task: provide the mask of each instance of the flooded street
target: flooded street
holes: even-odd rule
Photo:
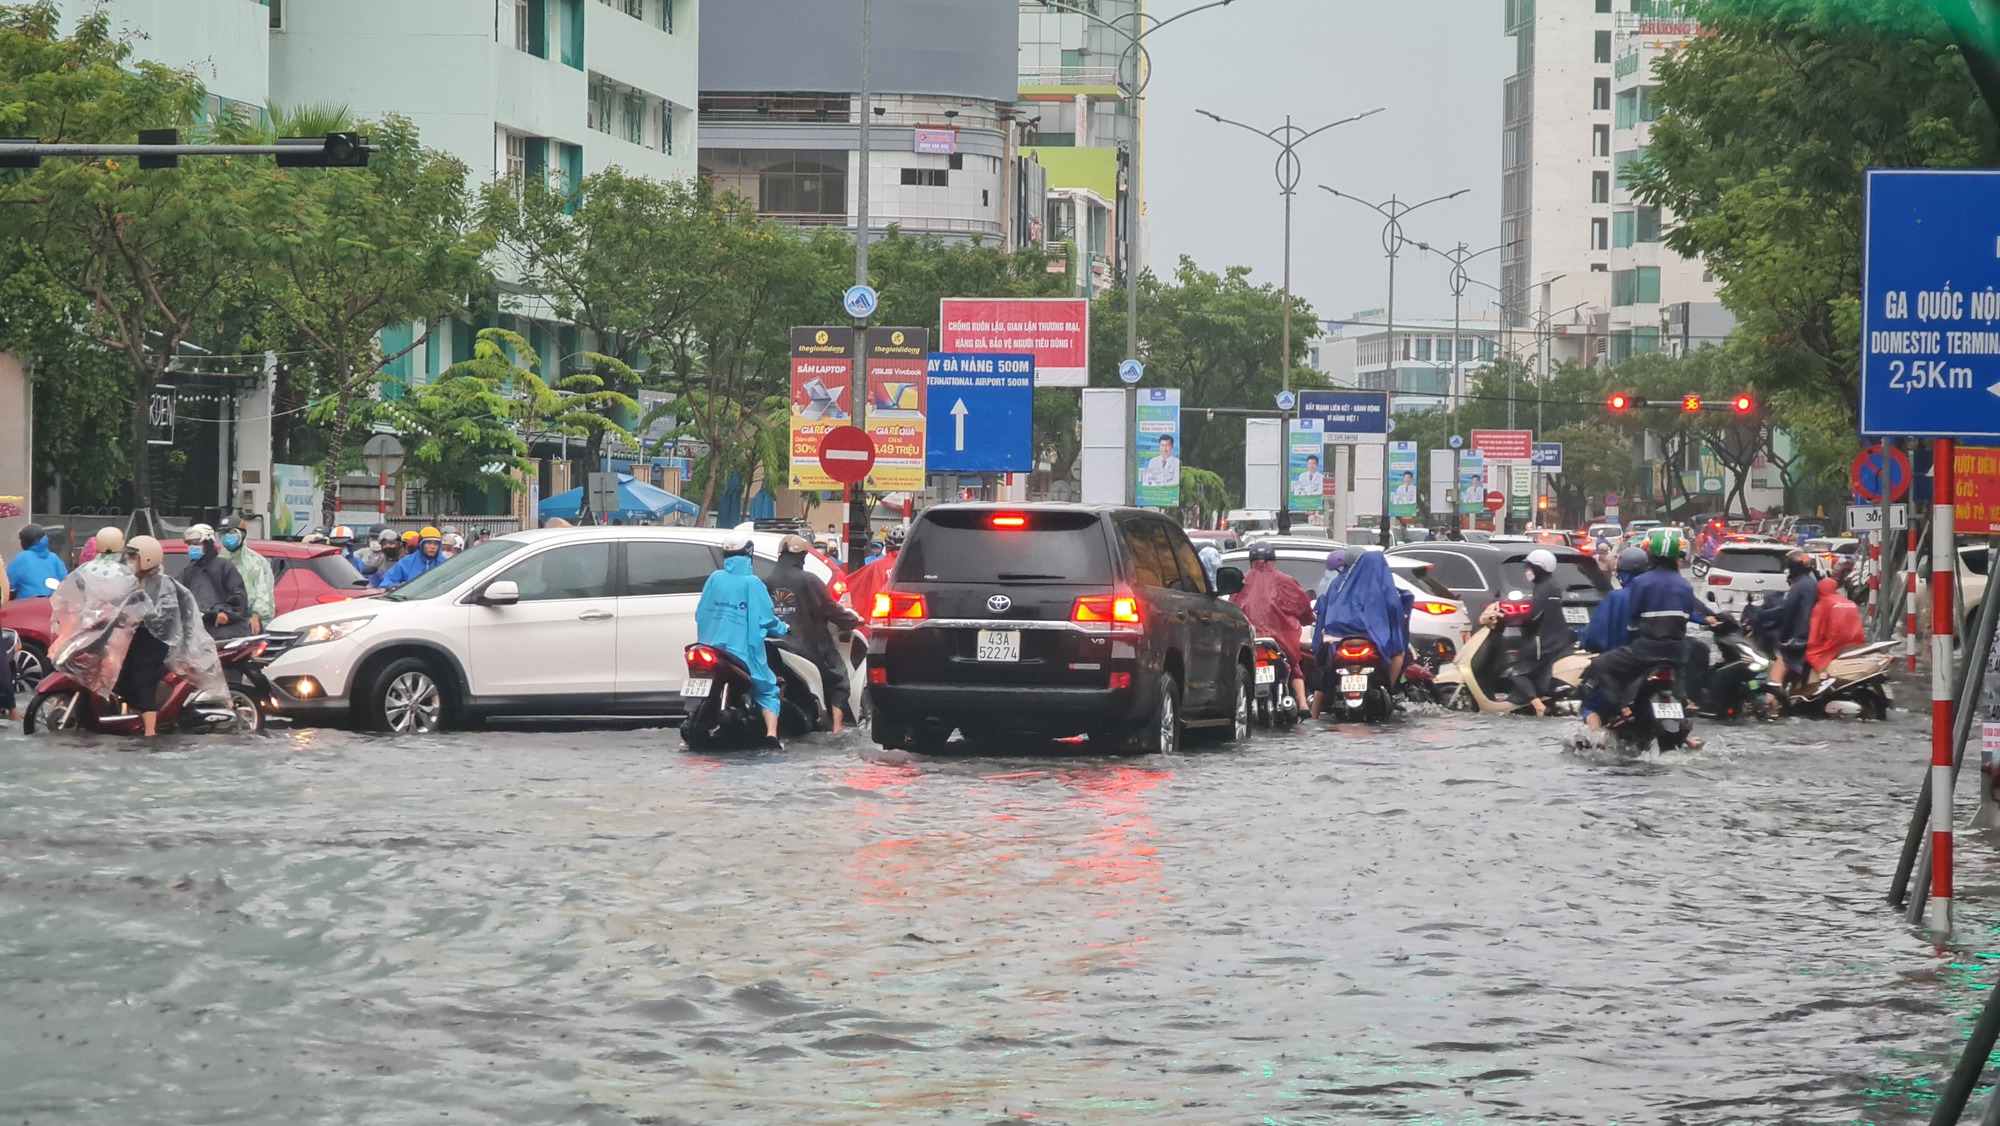
[[[179,739],[143,756],[109,740],[0,738],[0,1122],[13,1123],[433,1122],[1636,1123],[1919,1123],[1992,973],[1974,953],[1943,959],[1881,901],[1926,750],[1921,719],[1900,711],[1888,727],[1837,721],[1704,730],[1709,748],[1663,761],[1563,753],[1556,724],[1420,714],[1385,729],[1316,729],[1173,759],[918,759],[884,755],[858,735],[805,741],[783,755],[690,757],[671,731],[508,731],[391,741],[318,730],[247,740]],[[1961,933],[1983,940],[2000,913],[1989,848],[1967,844]]]

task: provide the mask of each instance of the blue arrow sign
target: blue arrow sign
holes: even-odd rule
[[[926,469],[934,473],[1030,472],[1033,468],[1033,416],[1034,362],[1032,355],[969,353],[929,353],[927,368]]]
[[[2000,439],[2000,172],[1968,170],[1873,170],[1866,173],[1860,432],[1872,436]]]
[[[847,290],[843,299],[844,308],[851,317],[862,319],[873,315],[879,305],[878,293],[871,287],[864,285],[855,285]]]

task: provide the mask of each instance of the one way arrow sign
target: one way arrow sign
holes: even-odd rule
[[[927,366],[926,470],[933,473],[975,473],[1030,472],[1033,468],[1033,427],[1034,363],[1032,356],[976,353],[930,353]]]

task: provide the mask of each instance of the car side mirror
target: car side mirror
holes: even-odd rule
[[[1245,582],[1243,573],[1238,567],[1224,566],[1217,570],[1215,578],[1215,592],[1221,596],[1229,596],[1241,592],[1244,588]]]
[[[516,604],[519,600],[519,591],[517,582],[507,580],[499,580],[489,584],[481,593],[479,600],[485,606],[503,606]]]

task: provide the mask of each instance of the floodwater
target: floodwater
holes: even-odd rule
[[[170,740],[144,755],[109,739],[0,737],[0,1123],[1378,1123],[1920,1123],[1983,994],[2000,899],[1989,848],[1968,844],[1961,921],[1974,946],[1941,953],[1881,901],[1926,752],[1922,719],[1900,712],[1886,727],[1846,720],[1707,730],[1709,748],[1663,759],[1565,753],[1558,723],[1417,714],[1385,728],[1317,728],[1174,758],[915,758],[881,753],[857,735],[803,741],[782,755],[690,756],[671,730],[509,731],[391,740],[326,731]]]

